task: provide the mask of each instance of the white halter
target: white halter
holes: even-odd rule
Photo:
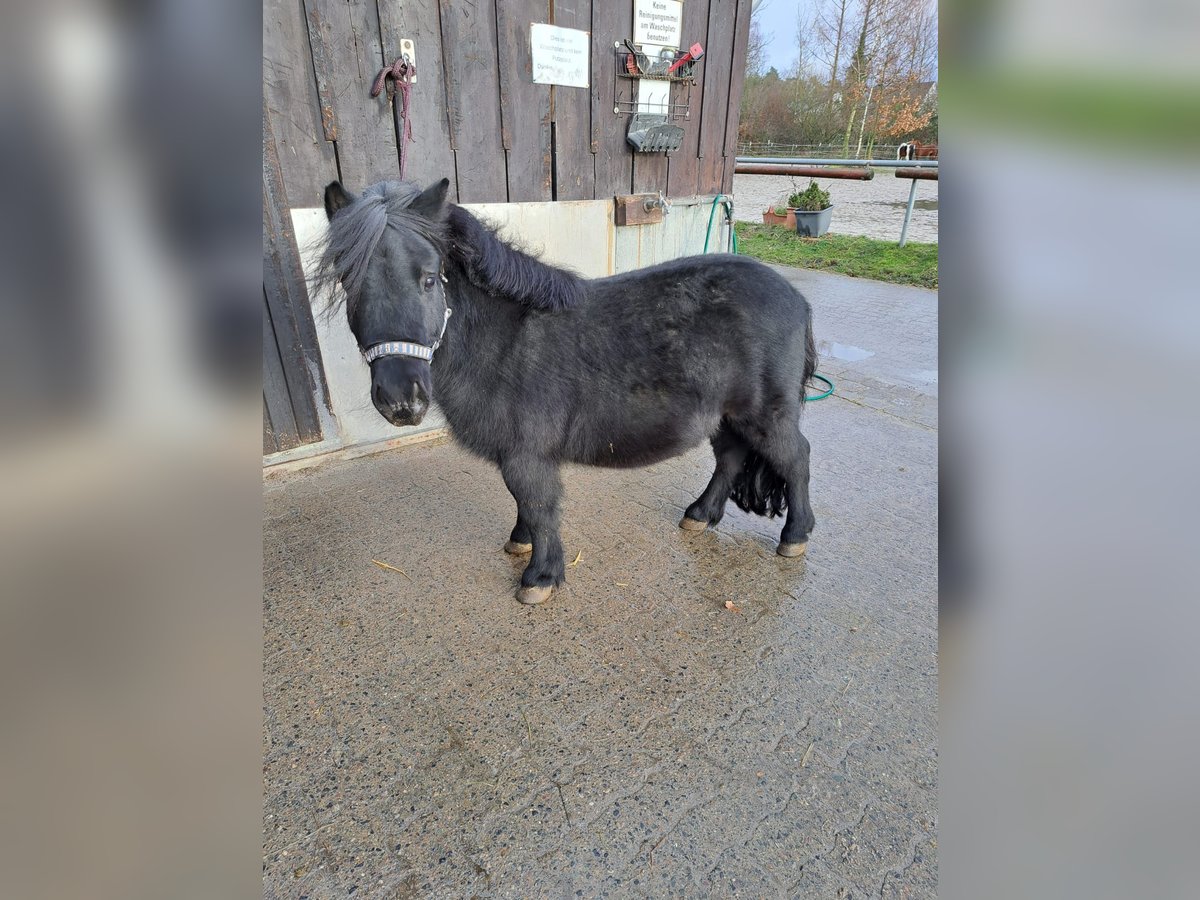
[[[441,331],[437,339],[430,347],[412,342],[401,341],[387,342],[374,345],[365,351],[364,355],[368,365],[378,359],[387,356],[406,356],[431,361],[434,353],[439,347],[452,311],[447,305]]]
[[[430,347],[413,342],[403,341],[395,341],[376,344],[364,351],[364,357],[369,365],[378,359],[387,356],[401,356],[417,358],[431,363],[434,352],[439,348],[452,312],[451,308],[446,305],[442,328],[437,339]],[[449,283],[443,270],[439,275],[443,284]]]

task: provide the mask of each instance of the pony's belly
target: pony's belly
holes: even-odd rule
[[[719,420],[696,417],[682,422],[659,422],[636,428],[599,430],[593,433],[585,445],[574,449],[571,461],[603,467],[626,468],[647,466],[679,455],[701,444],[716,430]]]

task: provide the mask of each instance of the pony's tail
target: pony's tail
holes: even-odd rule
[[[805,350],[805,357],[803,369],[803,377],[801,389],[801,403],[818,365],[818,357],[813,334],[811,314],[807,317],[806,327]]]
[[[752,448],[748,453],[741,469],[735,477],[730,497],[739,508],[746,512],[772,518],[784,512],[787,508],[786,481],[763,456]]]

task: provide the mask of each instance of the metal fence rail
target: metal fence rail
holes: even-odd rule
[[[735,164],[735,174],[779,175],[787,176],[816,177],[861,180],[871,180],[876,172],[866,164],[852,167],[832,166],[778,165],[740,161]]]
[[[737,143],[737,155],[803,155],[816,156],[837,154],[847,152],[843,143],[810,143],[806,144],[767,142],[752,142],[745,141]],[[870,149],[871,154],[886,157],[895,157],[899,144],[877,144]],[[867,148],[859,152],[864,152]]]
[[[872,167],[894,168],[896,177],[910,179],[911,183],[898,246],[903,247],[907,244],[907,231],[913,212],[917,180],[938,180],[938,160],[870,160],[781,157],[738,156],[735,160],[735,174],[754,175],[803,175],[807,177],[846,178],[852,179],[870,180],[873,175]]]
[[[795,157],[776,157],[738,156],[735,161],[737,165],[747,164],[766,165],[848,166],[865,166],[898,168],[925,167],[938,168],[938,160],[914,160],[872,159],[868,160]]]

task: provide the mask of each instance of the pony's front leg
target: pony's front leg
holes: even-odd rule
[[[532,557],[522,576],[522,586],[517,593],[517,599],[524,604],[540,604],[547,600],[555,587],[563,583],[565,576],[563,550],[559,533],[561,485],[557,464],[537,457],[522,456],[504,459],[500,465],[502,476],[518,507],[518,527],[525,525],[532,545]]]
[[[506,553],[517,556],[528,554],[532,551],[532,540],[529,527],[518,513],[518,519],[504,547]]]

